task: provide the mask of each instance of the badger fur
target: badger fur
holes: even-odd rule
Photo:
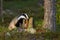
[[[15,17],[10,23],[8,29],[10,30],[14,29],[18,27],[21,27],[22,23],[23,25],[23,20],[27,20],[26,19],[28,20],[28,15],[26,14],[22,14],[18,17]],[[26,24],[25,23],[25,25],[26,25]]]

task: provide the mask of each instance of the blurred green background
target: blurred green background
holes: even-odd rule
[[[33,16],[34,18],[34,20],[35,24],[34,22],[35,26],[42,26],[42,24],[44,16],[44,9],[43,4],[44,6],[44,1],[42,0],[3,0],[3,10],[7,12],[4,14],[4,20],[6,21],[3,21],[7,23],[5,24],[4,22],[2,25],[4,24],[4,26],[8,25],[8,24],[12,19],[13,18],[18,15],[22,13],[26,13],[30,16]],[[56,22],[57,28],[56,28],[59,32],[60,30],[59,28],[60,28],[59,25],[60,27],[60,7],[59,3],[60,5],[60,0],[56,0]]]
[[[0,26],[2,26],[2,28],[0,30],[1,32],[4,31],[4,29],[7,30],[7,28],[6,27],[8,27],[8,26],[10,22],[14,17],[20,15],[21,13],[27,13],[29,15],[30,18],[32,16],[34,17],[34,24],[36,28],[41,28],[42,27],[42,23],[44,18],[44,6],[43,6],[44,5],[44,1],[43,0],[3,0],[3,12],[4,14],[3,14],[4,22],[1,22],[1,18],[0,18]],[[57,30],[57,32],[60,32],[60,0],[56,0],[56,30]],[[50,36],[49,34],[47,37]],[[46,40],[49,40],[49,39],[46,39]],[[59,40],[58,38],[57,40]],[[17,35],[17,34],[16,35]],[[52,34],[53,35],[53,34]],[[59,35],[60,35],[60,34]],[[53,36],[52,36],[53,37]],[[59,37],[60,37],[60,36]],[[50,40],[51,40],[51,39]]]

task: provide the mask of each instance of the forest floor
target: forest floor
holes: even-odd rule
[[[0,27],[1,28],[0,31],[0,40],[60,40],[60,32],[43,32],[45,33],[41,32],[37,32],[36,34],[31,34],[26,32],[22,32],[12,31],[8,31],[7,27]]]

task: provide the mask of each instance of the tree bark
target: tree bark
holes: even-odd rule
[[[4,22],[3,13],[3,0],[0,0],[0,13],[1,21]]]
[[[0,14],[1,14],[1,0],[0,1]],[[0,15],[0,16],[1,16],[1,15]]]
[[[55,0],[44,0],[44,23],[43,21],[44,25],[43,23],[43,28],[47,29],[51,31],[55,31],[56,29],[56,11],[55,4]]]
[[[2,0],[0,0],[0,17],[2,14]]]

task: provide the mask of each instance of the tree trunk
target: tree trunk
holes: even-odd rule
[[[56,29],[56,13],[55,4],[55,0],[44,0],[44,23],[43,28],[47,29],[51,31],[55,31]]]
[[[30,17],[29,21],[28,28],[33,28],[33,17]]]
[[[0,17],[2,14],[2,0],[0,0]]]
[[[1,0],[0,1],[0,14],[1,14]],[[1,16],[1,15],[0,15],[0,16]]]
[[[0,0],[0,13],[1,21],[4,22],[3,13],[3,0]]]

